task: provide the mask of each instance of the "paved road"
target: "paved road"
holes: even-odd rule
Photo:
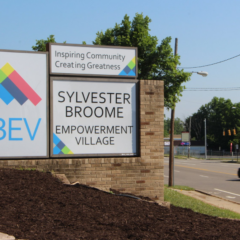
[[[237,176],[237,171],[239,167],[240,169],[240,164],[232,163],[224,163],[220,161],[216,160],[203,160],[189,159],[191,160],[183,159],[175,159],[174,178],[174,185],[183,185],[207,192],[211,194],[219,196],[240,203],[240,180]],[[169,158],[164,158],[164,180],[165,184],[168,184],[168,176],[169,172],[168,165]]]

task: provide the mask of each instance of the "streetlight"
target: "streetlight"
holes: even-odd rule
[[[191,73],[196,73],[204,77],[208,76],[208,72],[205,72],[202,71],[198,72],[193,72]]]

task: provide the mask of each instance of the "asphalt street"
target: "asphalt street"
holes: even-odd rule
[[[237,175],[237,171],[240,166],[240,164],[230,162],[224,163],[218,160],[208,160],[186,159],[174,159],[174,185],[182,185],[192,187],[196,189],[230,200],[240,203],[240,180]],[[164,183],[168,185],[169,173],[169,167],[168,169],[169,162],[169,158],[165,156],[164,161]]]

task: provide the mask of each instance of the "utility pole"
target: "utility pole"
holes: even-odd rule
[[[205,137],[205,158],[207,161],[207,137],[206,124],[206,118],[204,119],[204,123]]]
[[[189,130],[189,141],[188,154],[188,158],[190,158],[190,152],[191,138],[191,118],[190,116]]]
[[[168,185],[171,186],[173,186],[173,173],[174,175],[173,169],[174,165],[173,161],[174,155],[174,124],[175,112],[175,108],[174,106],[171,110],[171,130],[170,141],[170,145],[169,162],[169,181]],[[174,54],[175,56],[177,55],[178,45],[178,40],[179,39],[175,38],[175,50]]]

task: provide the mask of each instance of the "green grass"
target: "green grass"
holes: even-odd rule
[[[239,219],[240,219],[240,214],[238,214],[229,210],[223,209],[216,207],[212,206],[201,201],[188,196],[182,194],[167,187],[164,187],[164,201],[170,202],[173,205],[179,207],[191,209],[195,212],[212,216],[224,218]]]
[[[182,190],[189,191],[193,191],[196,189],[187,186],[177,185],[171,186],[173,187],[167,187],[169,186],[165,184],[164,186],[171,189],[171,188],[174,189]]]

